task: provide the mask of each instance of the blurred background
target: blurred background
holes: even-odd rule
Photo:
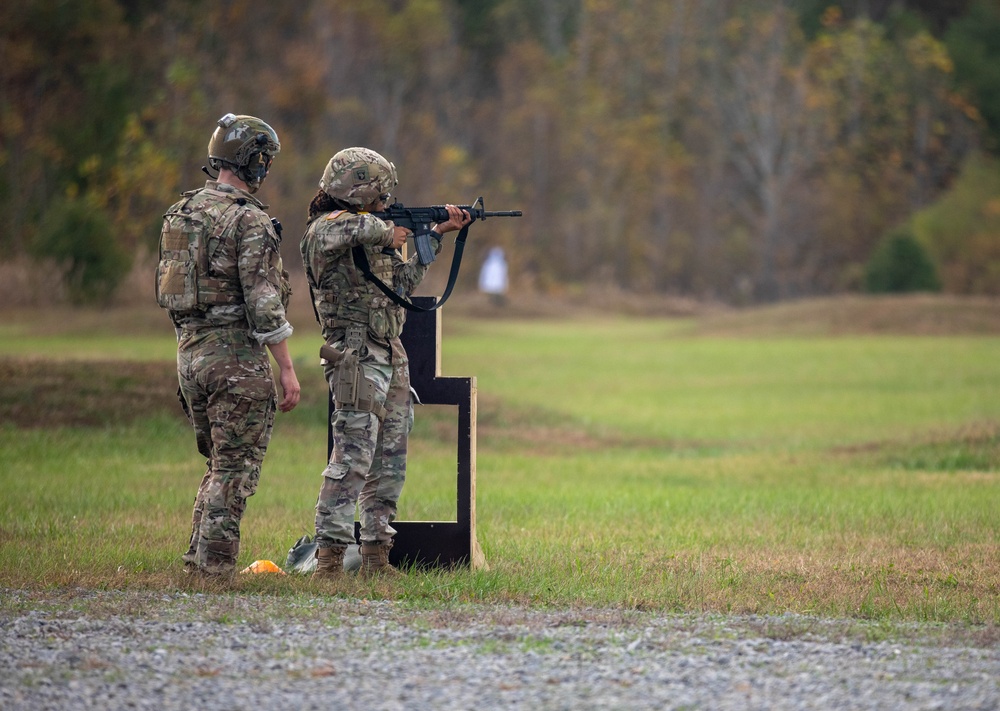
[[[395,162],[402,182],[394,194],[405,204],[469,203],[482,194],[489,210],[523,209],[521,219],[497,219],[473,226],[459,291],[475,292],[479,264],[493,246],[505,249],[512,293],[539,300],[607,293],[740,305],[861,292],[928,291],[980,296],[1000,293],[1000,4],[995,0],[770,0],[401,0],[262,2],[171,0],[25,0],[0,5],[0,305],[152,303],[152,273],[162,213],[182,191],[203,185],[206,147],[217,119],[226,112],[257,115],[276,128],[283,146],[259,195],[284,226],[285,265],[303,285],[297,244],[324,164],[341,147],[368,145]],[[433,294],[448,273],[440,263],[425,288]]]

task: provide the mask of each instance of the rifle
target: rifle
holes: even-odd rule
[[[424,266],[431,264],[436,257],[430,241],[431,227],[435,224],[447,221],[449,217],[446,207],[442,205],[408,208],[397,201],[383,211],[369,213],[375,216],[412,231],[419,261]],[[447,286],[440,300],[431,308],[418,307],[394,291],[372,272],[363,247],[351,248],[355,263],[367,279],[395,303],[411,311],[431,311],[441,307],[452,293],[459,270],[470,223],[459,230]],[[522,217],[522,211],[486,211],[482,195],[471,205],[458,205],[459,209],[467,212],[472,218],[472,222],[490,217]]]
[[[427,266],[437,259],[430,242],[431,227],[435,224],[447,221],[450,217],[444,205],[408,208],[398,201],[387,207],[384,211],[370,213],[384,220],[391,221],[396,225],[411,230],[420,264]],[[481,196],[471,205],[458,205],[459,209],[468,212],[473,221],[486,219],[490,217],[522,217],[521,210],[505,211],[485,211],[483,197]]]

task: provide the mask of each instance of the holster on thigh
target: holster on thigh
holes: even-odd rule
[[[320,350],[321,357],[334,364],[332,388],[337,409],[357,410],[374,413],[381,422],[384,418],[387,410],[378,402],[376,384],[364,376],[357,350],[351,349],[341,351],[325,344]]]

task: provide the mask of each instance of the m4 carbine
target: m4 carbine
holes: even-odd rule
[[[446,207],[442,205],[419,207],[407,207],[397,201],[390,205],[383,211],[370,213],[386,221],[392,221],[394,225],[406,228],[412,231],[419,261],[423,265],[430,265],[436,257],[430,241],[431,227],[435,224],[447,221],[449,217]],[[521,210],[507,211],[485,211],[483,197],[481,196],[471,205],[458,205],[459,210],[467,211],[473,220],[484,220],[489,217],[522,217]]]

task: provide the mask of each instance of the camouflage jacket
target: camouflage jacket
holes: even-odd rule
[[[286,317],[285,311],[290,290],[279,251],[280,240],[261,202],[248,193],[225,183],[207,181],[205,187],[186,195],[184,199],[193,213],[210,201],[233,200],[233,195],[244,201],[237,215],[223,231],[218,240],[210,239],[208,246],[210,275],[226,279],[238,279],[243,295],[243,303],[209,305],[202,309],[184,312],[170,311],[171,317],[178,328],[197,331],[205,329],[228,328],[247,329],[256,340],[263,344],[275,344],[287,339],[293,330]],[[170,211],[175,210],[183,201],[179,201]]]
[[[368,281],[355,264],[351,249],[357,246],[364,247],[373,273],[402,296],[408,296],[424,277],[427,267],[420,264],[416,256],[404,261],[398,251],[390,248],[392,241],[392,225],[370,214],[336,211],[316,216],[309,224],[300,244],[300,248],[318,317],[326,340],[331,342],[342,339],[344,329],[351,323],[367,326],[367,337],[382,346],[394,345],[402,330],[405,312]],[[433,247],[440,251],[440,241],[432,239]]]

